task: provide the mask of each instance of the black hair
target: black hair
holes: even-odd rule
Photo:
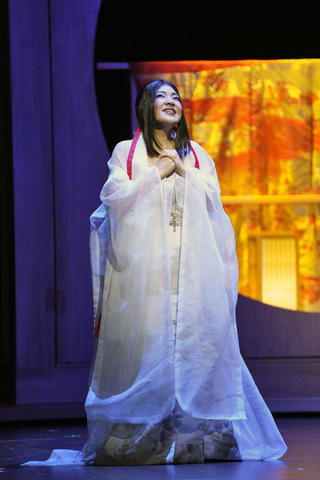
[[[154,105],[157,92],[161,86],[166,85],[172,87],[179,97],[181,104],[182,104],[179,92],[176,86],[170,82],[165,80],[160,79],[149,83],[140,90],[137,96],[135,105],[136,115],[138,121],[145,141],[147,152],[150,157],[158,156],[161,151],[161,147],[157,141],[155,135],[155,124]],[[191,149],[189,131],[182,107],[182,116],[175,130],[176,131],[175,140],[175,149],[178,153],[180,157],[187,155]]]

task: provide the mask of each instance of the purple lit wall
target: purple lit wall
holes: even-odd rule
[[[94,67],[93,60],[95,28],[101,0],[34,0],[26,2],[10,0],[10,22],[13,138],[16,282],[17,404],[84,402],[92,350],[92,336],[93,322],[89,257],[89,216],[99,205],[99,193],[106,178],[108,152],[99,121],[94,88]]]

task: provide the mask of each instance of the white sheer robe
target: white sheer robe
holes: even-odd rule
[[[233,421],[243,458],[278,458],[287,450],[283,440],[240,354],[236,327],[235,310],[237,300],[238,268],[233,227],[221,204],[219,183],[213,161],[199,145],[192,141],[201,169],[194,168],[195,159],[191,153],[184,161],[187,169],[186,179],[176,176],[180,191],[184,192],[178,303],[176,349],[173,344],[172,315],[170,307],[170,269],[168,227],[170,220],[173,182],[168,179],[161,180],[156,167],[149,168],[145,146],[142,135],[138,141],[133,160],[132,181],[127,176],[127,161],[131,140],[118,144],[109,163],[110,175],[101,193],[102,204],[92,217],[92,258],[96,323],[101,312],[102,320],[96,360],[86,406],[89,422],[96,426],[102,422],[156,423],[165,417],[173,407],[176,397],[185,412],[197,418],[229,419]]]
[[[63,462],[63,454],[54,454],[53,464],[87,462],[92,461],[103,445],[113,423],[157,423],[166,417],[174,407],[176,399],[187,414],[201,419],[227,419],[232,420],[243,459],[272,459],[281,457],[287,449],[273,419],[240,355],[235,316],[238,281],[238,268],[233,227],[221,204],[219,183],[213,161],[198,144],[192,142],[201,169],[194,168],[195,160],[192,152],[184,161],[187,168],[186,180],[175,174],[175,179],[183,196],[183,209],[176,336],[175,346],[170,293],[170,263],[169,230],[173,182],[168,179],[161,179],[157,168],[148,165],[145,143],[141,134],[136,147],[132,165],[132,181],[127,174],[127,162],[131,141],[120,142],[116,147],[109,162],[110,173],[101,193],[102,206],[91,216],[92,229],[90,240],[95,322],[94,330],[101,315],[101,326],[91,373],[86,409],[88,419],[89,439],[81,455],[75,453],[74,461]]]
[[[186,179],[179,178],[184,185],[184,206],[181,249],[176,349],[174,354],[170,294],[170,257],[168,231],[170,219],[173,182],[161,181],[157,168],[148,166],[144,140],[140,136],[133,160],[133,179],[129,180],[126,171],[126,161],[131,142],[122,142],[116,148],[110,161],[110,174],[100,196],[109,218],[109,240],[101,309],[102,318],[97,353],[86,408],[89,419],[113,422],[156,423],[169,414],[177,398],[183,409],[188,413],[199,418],[219,418],[238,419],[245,418],[241,373],[241,362],[235,320],[238,273],[233,230],[229,219],[221,206],[219,186],[213,162],[199,145],[195,144],[201,170],[193,168],[194,158],[192,154],[184,160],[188,168]],[[101,263],[94,258],[94,263]]]

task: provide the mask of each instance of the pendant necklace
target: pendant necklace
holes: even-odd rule
[[[174,205],[173,218],[172,222],[173,228],[173,232],[176,232],[177,222],[177,201],[176,197],[175,182],[174,183]]]
[[[173,218],[172,222],[173,228],[173,232],[176,232],[177,224],[177,194],[176,190],[175,175],[174,178],[174,184],[173,186],[174,202]],[[172,149],[176,148],[175,147],[174,143],[174,139],[172,139]]]

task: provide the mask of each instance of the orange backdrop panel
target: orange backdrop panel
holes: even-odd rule
[[[169,80],[179,88],[192,138],[204,147],[215,162],[223,195],[266,195],[320,193],[320,60],[316,59],[288,60],[197,61],[193,62],[148,62],[131,64],[139,86],[158,78]],[[225,206],[235,230],[240,271],[239,288],[240,293],[249,294],[248,235],[258,231],[294,231],[299,237],[299,265],[301,308],[306,311],[320,311],[320,226],[319,205],[280,204],[244,206]]]

